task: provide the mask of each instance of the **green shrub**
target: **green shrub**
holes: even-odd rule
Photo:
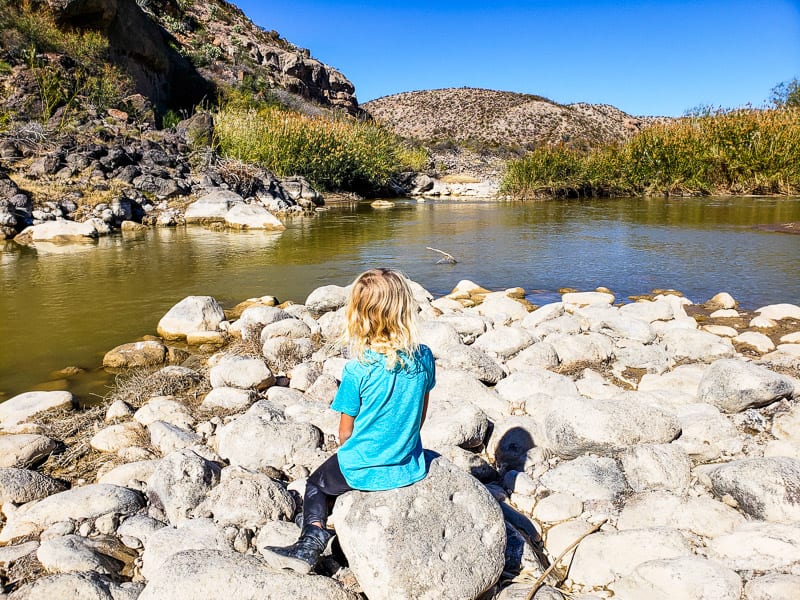
[[[608,145],[589,152],[582,152],[563,147],[537,148],[521,159],[508,164],[502,187],[506,193],[519,197],[551,196],[682,195],[773,193],[791,194],[800,191],[800,108],[783,108],[772,110],[745,109],[728,111],[698,111],[697,115],[646,127],[622,145]]]
[[[258,163],[279,176],[303,175],[321,188],[331,190],[350,190],[368,193],[386,185],[390,177],[403,170],[414,169],[427,162],[427,157],[422,150],[405,147],[397,137],[386,129],[372,122],[359,121],[346,116],[326,117],[312,117],[273,106],[245,109],[227,105],[217,113],[215,120],[216,144],[223,155],[248,162]]]

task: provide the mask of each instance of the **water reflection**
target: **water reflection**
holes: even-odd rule
[[[471,279],[493,290],[516,286],[538,291],[532,299],[540,303],[557,298],[556,290],[563,285],[588,290],[603,284],[623,296],[646,292],[655,287],[675,287],[699,302],[724,289],[750,308],[774,302],[800,302],[800,237],[753,230],[752,225],[800,220],[800,199],[731,198],[727,199],[611,200],[499,204],[477,201],[399,201],[391,210],[373,210],[368,203],[288,220],[285,232],[216,232],[199,228],[157,229],[133,236],[103,238],[92,245],[25,248],[10,242],[0,246],[0,328],[4,337],[0,349],[0,393],[18,393],[48,379],[48,374],[71,364],[94,369],[107,349],[155,331],[158,320],[174,303],[189,294],[211,294],[228,306],[248,297],[270,295],[302,302],[313,288],[330,283],[344,284],[364,269],[380,264],[400,268],[437,295],[446,293],[461,279]],[[101,380],[92,371],[68,382],[69,389],[96,390]],[[440,256],[426,249],[428,245],[449,252],[459,260],[458,265],[436,264]]]

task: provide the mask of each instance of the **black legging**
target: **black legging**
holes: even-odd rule
[[[337,454],[334,454],[315,470],[308,478],[304,495],[303,516],[304,527],[319,521],[325,528],[329,511],[329,502],[334,502],[336,497],[354,489],[348,485],[341,472]]]

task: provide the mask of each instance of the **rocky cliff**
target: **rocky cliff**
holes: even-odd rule
[[[35,118],[56,108],[47,103],[61,92],[63,106],[85,89],[80,76],[105,66],[117,68],[127,80],[131,89],[150,100],[157,116],[169,110],[190,109],[201,103],[213,102],[219,88],[243,88],[255,95],[283,93],[326,107],[337,107],[354,114],[359,110],[353,86],[342,74],[311,57],[309,51],[296,47],[272,31],[267,31],[255,25],[236,6],[220,0],[33,0],[19,5],[5,0],[0,3],[0,81],[7,91],[1,96],[6,109],[14,109],[12,117]],[[95,72],[98,86],[118,87],[118,82],[99,77]],[[101,40],[105,46],[102,52],[96,52]],[[76,73],[75,65],[85,68]],[[87,57],[95,63],[86,65]],[[49,77],[54,70],[59,77]]]
[[[452,88],[402,93],[367,102],[363,106],[373,117],[385,123],[402,136],[444,147],[451,145],[465,145],[474,149],[524,150],[543,144],[564,143],[581,147],[590,147],[601,143],[625,140],[653,119],[646,117],[634,117],[610,105],[598,105],[583,103],[562,105],[541,96],[472,88]]]

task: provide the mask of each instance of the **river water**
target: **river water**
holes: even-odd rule
[[[447,293],[462,279],[470,279],[491,290],[523,286],[534,304],[555,301],[562,286],[585,290],[605,285],[621,299],[657,288],[675,288],[701,303],[720,291],[729,291],[745,309],[781,302],[800,303],[800,236],[766,232],[753,226],[800,220],[800,198],[716,198],[712,199],[628,199],[500,204],[486,201],[399,201],[392,209],[376,209],[365,203],[290,219],[283,233],[209,231],[199,227],[151,230],[136,237],[113,236],[91,244],[26,248],[9,241],[0,247],[0,399],[32,389],[69,389],[85,400],[106,393],[111,379],[97,368],[106,350],[155,332],[158,321],[171,306],[187,295],[213,295],[227,308],[249,297],[268,295],[302,303],[313,288],[328,284],[346,285],[360,272],[376,265],[401,269],[437,296]],[[51,372],[73,365],[89,369],[86,375],[60,379]],[[425,247],[439,248],[457,257],[458,264],[436,264],[440,256]]]

